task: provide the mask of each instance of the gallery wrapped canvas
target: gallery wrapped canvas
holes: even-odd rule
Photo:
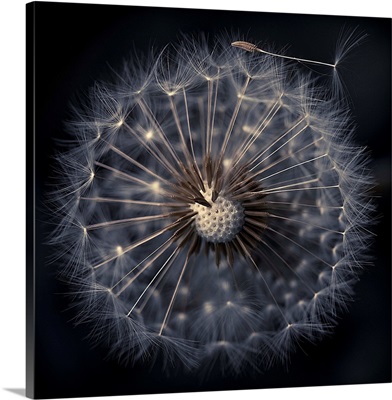
[[[34,2],[27,5],[28,80],[27,261],[27,394],[32,398],[70,397],[390,382],[390,324],[391,320],[388,212],[390,181],[390,19],[228,11]]]

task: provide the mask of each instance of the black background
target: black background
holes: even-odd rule
[[[391,49],[391,19],[314,16],[262,13],[194,10],[142,7],[49,3],[39,2],[28,5],[28,43],[35,42],[35,59],[28,58],[28,83],[32,81],[35,71],[35,98],[28,97],[28,113],[35,111],[34,127],[36,151],[36,223],[35,328],[33,338],[35,349],[34,376],[36,397],[71,397],[209,390],[218,390],[389,382],[391,378],[391,341],[390,175],[391,131],[390,121],[391,97],[390,65]],[[377,184],[375,192],[380,220],[375,228],[376,238],[373,248],[374,266],[365,270],[356,288],[356,298],[331,337],[316,345],[303,345],[303,351],[293,355],[288,369],[278,365],[263,374],[246,373],[241,377],[221,376],[218,369],[202,381],[194,375],[168,376],[157,366],[124,367],[106,358],[105,349],[93,348],[85,338],[87,332],[81,327],[74,328],[70,322],[73,313],[67,310],[67,299],[59,293],[65,292],[55,277],[56,265],[47,262],[52,249],[44,244],[50,228],[43,200],[53,168],[52,157],[57,145],[55,140],[64,137],[63,125],[69,114],[69,104],[76,95],[87,91],[95,81],[111,74],[109,67],[120,66],[132,49],[147,53],[150,46],[160,49],[169,42],[176,42],[181,33],[205,33],[212,37],[226,31],[248,36],[256,41],[273,43],[277,49],[286,48],[286,53],[297,57],[332,62],[335,45],[342,28],[355,29],[368,35],[341,66],[341,75],[351,100],[353,119],[358,126],[355,137],[357,144],[369,146],[373,159],[372,166]],[[31,166],[32,149],[28,149],[28,170]],[[28,184],[28,200],[34,194]],[[28,295],[29,308],[33,307],[32,297]],[[33,135],[33,130],[28,126],[27,135]],[[32,55],[31,44],[27,54]]]

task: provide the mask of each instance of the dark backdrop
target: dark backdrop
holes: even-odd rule
[[[39,2],[28,6],[28,57],[32,55],[32,42],[35,41],[35,100],[28,96],[28,113],[35,111],[35,137],[36,161],[35,178],[36,222],[34,235],[36,239],[35,304],[35,329],[31,338],[35,348],[34,376],[36,396],[42,398],[132,394],[162,392],[326,385],[386,382],[391,380],[390,233],[390,156],[391,147],[390,104],[391,86],[390,77],[391,19],[357,18],[223,11],[215,11],[141,7],[49,3]],[[336,42],[342,28],[355,29],[368,35],[367,39],[355,50],[342,66],[341,75],[351,99],[354,120],[358,126],[356,133],[357,143],[368,146],[372,153],[374,173],[377,181],[376,192],[380,221],[375,229],[377,236],[373,249],[374,266],[364,271],[361,281],[356,285],[356,298],[332,335],[316,346],[306,344],[303,351],[292,356],[290,367],[286,369],[278,365],[263,374],[222,377],[218,371],[213,371],[209,378],[201,382],[190,375],[168,377],[157,367],[124,367],[105,359],[105,350],[91,347],[85,339],[86,332],[83,327],[74,328],[70,322],[72,314],[67,308],[67,300],[60,293],[65,291],[55,277],[56,265],[47,263],[52,249],[44,244],[49,228],[46,212],[42,202],[53,167],[52,159],[56,146],[55,139],[64,138],[63,124],[68,116],[70,102],[76,94],[87,91],[96,79],[104,79],[110,72],[108,65],[118,67],[133,48],[146,54],[150,45],[159,49],[184,33],[204,32],[212,36],[223,31],[237,31],[261,42],[272,42],[278,50],[289,44],[288,54],[315,60],[332,61]],[[28,61],[28,83],[32,81],[31,57]],[[28,184],[28,207],[32,202],[32,186]],[[28,148],[28,170],[31,166],[32,148]],[[32,126],[27,126],[28,144],[33,133]],[[28,295],[29,308],[34,307]]]

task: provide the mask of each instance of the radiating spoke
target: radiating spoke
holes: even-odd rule
[[[266,165],[262,169],[254,171],[250,176],[253,178],[255,178],[260,175],[267,171],[288,160],[292,160],[294,156],[298,156],[298,155],[307,151],[308,151],[314,147],[318,142],[322,140],[322,138],[320,138],[304,146],[303,146],[298,150],[292,154],[286,154],[280,157],[275,161],[269,164],[267,162]]]
[[[106,221],[99,223],[94,224],[85,226],[85,228],[89,231],[97,229],[119,227],[117,226],[123,227],[124,225],[128,225],[136,223],[146,222],[163,219],[169,218],[171,216],[170,212],[165,214],[161,214],[146,216],[129,218],[117,220]]]
[[[114,173],[115,176],[122,179],[136,184],[142,187],[150,187],[151,185],[150,183],[145,180],[136,177],[132,175],[128,174],[113,167],[102,163],[97,161],[94,164],[100,167],[108,170]]]
[[[339,188],[339,185],[332,185],[328,186],[320,186],[308,187],[289,189],[284,189],[267,191],[267,190],[259,192],[262,193],[267,193],[272,194],[288,192],[302,191],[313,190],[318,190],[335,189]]]
[[[118,154],[123,158],[128,161],[133,165],[134,165],[150,175],[159,180],[163,182],[167,185],[169,186],[174,185],[166,179],[165,179],[153,171],[137,161],[131,157],[127,154],[126,154],[112,144],[108,144],[108,147],[113,151]]]
[[[260,269],[256,263],[251,255],[249,254],[247,258],[248,258],[252,265],[256,270],[259,274],[267,290],[280,313],[282,317],[287,324],[289,324],[289,323],[278,302],[271,289],[265,279]],[[240,241],[240,245],[244,247],[245,249],[245,245]]]
[[[193,141],[192,132],[188,107],[187,95],[186,94],[185,88],[183,88],[183,95],[185,110],[186,119],[187,123],[187,127],[191,152],[193,160],[193,164],[197,171],[196,172],[200,178],[202,176],[199,167],[195,153],[194,145]]]
[[[139,278],[143,273],[151,267],[158,258],[162,256],[167,249],[171,246],[171,241],[174,235],[171,238],[167,239],[164,243],[159,246],[147,256],[140,262],[136,265],[117,282],[112,286],[112,290],[127,278],[131,274],[136,270],[148,259],[152,256],[155,256],[151,260],[133,276],[127,280],[126,284],[122,286],[120,290],[116,294],[117,297],[121,295],[129,286],[133,284],[135,280]]]
[[[159,335],[162,335],[162,333],[166,325],[169,316],[173,306],[175,299],[177,295],[178,289],[184,274],[187,266],[188,266],[189,257],[187,256],[178,279],[174,290],[171,299],[160,328]]]
[[[246,81],[243,88],[237,97],[237,99],[236,104],[230,121],[227,128],[219,155],[218,160],[218,169],[222,164],[223,158],[226,151],[227,146],[235,123],[243,100],[244,96],[249,84],[251,77],[247,75]]]
[[[140,100],[138,104],[144,114],[150,121],[154,127],[160,138],[165,146],[165,147],[170,154],[177,163],[179,167],[183,164],[167,137],[161,126],[157,120],[154,114],[145,102],[146,101]]]
[[[275,116],[279,110],[281,106],[280,102],[281,96],[273,105],[266,116],[263,118],[258,126],[249,136],[250,136],[247,142],[246,142],[240,147],[238,156],[235,156],[233,166],[236,166],[241,160],[251,147],[254,143],[260,136],[268,126]]]
[[[167,259],[164,264],[160,267],[158,271],[146,286],[143,291],[127,314],[128,318],[133,311],[144,295],[159,275],[165,268],[168,264],[168,269],[179,254],[179,252],[178,248],[176,248]]]
[[[281,237],[282,237],[300,248],[307,253],[318,260],[326,265],[331,268],[333,268],[333,266],[310,251],[305,247],[300,244],[296,241],[287,236],[280,232],[268,226],[267,229],[272,232],[275,233]]]
[[[283,258],[281,254],[277,251],[264,240],[260,242],[269,249],[267,250],[274,254],[277,258],[281,260],[288,270],[290,270],[293,275],[304,285],[311,294],[314,294],[314,289],[310,287],[308,283],[301,277],[287,261]]]
[[[296,164],[286,168],[280,170],[275,173],[271,174],[260,179],[259,178],[259,182],[262,182],[273,177],[292,170],[292,169],[297,168],[306,164],[311,163],[320,159],[327,157],[327,154],[323,154],[319,156],[313,158]]]
[[[195,213],[191,213],[180,218],[176,221],[152,233],[124,248],[121,254],[117,254],[113,256],[109,257],[98,264],[97,264],[92,268],[98,268],[116,259],[122,255],[148,242],[179,225],[187,217],[191,223],[193,219],[190,219]]]
[[[181,207],[187,206],[187,203],[175,202],[157,202],[137,200],[127,199],[121,199],[105,197],[81,197],[80,200],[83,200],[97,202],[122,203],[127,204],[141,205],[157,207]]]
[[[271,218],[275,218],[299,224],[302,224],[323,230],[328,232],[335,233],[341,235],[345,234],[343,232],[327,228],[326,227],[311,223],[307,221],[298,220],[293,218],[290,218],[273,214],[272,213],[268,213],[268,217]]]
[[[282,189],[285,189],[290,188],[298,186],[309,185],[309,184],[318,182],[321,180],[318,178],[314,178],[316,179],[312,179],[305,181],[303,181],[287,185],[280,186],[278,187],[274,187],[270,189],[265,189],[262,191],[266,194],[277,193],[279,193],[285,190]]]
[[[294,208],[309,208],[317,210],[320,210],[320,206],[322,209],[335,210],[343,210],[344,206],[333,206],[313,204],[287,202],[283,201],[273,201],[266,199],[264,203],[267,205],[269,209],[273,209],[273,208],[282,210],[286,210]]]
[[[154,141],[146,141],[145,138],[141,138],[139,134],[128,124],[124,122],[124,126],[132,135],[132,136],[136,138],[143,148],[171,174],[175,176],[179,176],[176,170],[176,168],[164,153],[155,145]]]
[[[304,132],[305,132],[308,127],[308,125],[306,125],[302,128],[289,139],[276,149],[267,156],[259,161],[259,162],[250,169],[251,171],[258,167],[261,163],[262,164],[268,159],[278,152],[285,146],[289,144],[292,141],[299,135]],[[257,157],[253,160],[253,162],[260,158],[265,152],[266,151],[268,151],[271,146],[272,148],[271,144],[267,149]]]
[[[172,112],[173,117],[177,127],[177,130],[179,134],[182,152],[189,166],[193,164],[192,156],[191,155],[188,149],[183,132],[181,125],[180,118],[178,114],[177,108],[174,101],[173,96],[169,96],[170,108]]]

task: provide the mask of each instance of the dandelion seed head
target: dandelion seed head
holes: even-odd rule
[[[200,192],[204,198],[210,205],[209,207],[196,203],[190,206],[193,211],[197,212],[195,219],[196,230],[200,236],[209,242],[220,243],[225,243],[231,241],[240,231],[244,223],[244,210],[239,202],[231,201],[220,194],[213,202],[212,199],[212,189],[208,188],[205,192]]]
[[[69,151],[59,157],[61,186],[53,196],[60,220],[51,240],[63,249],[64,274],[78,291],[79,321],[91,325],[91,337],[105,342],[111,354],[127,362],[138,362],[160,352],[166,360],[175,360],[192,370],[219,362],[238,373],[244,363],[253,362],[260,368],[269,368],[276,359],[285,362],[300,340],[314,341],[330,331],[338,313],[352,296],[352,287],[367,257],[372,207],[368,194],[371,182],[366,166],[366,154],[351,143],[351,126],[346,102],[306,73],[302,75],[299,59],[279,56],[266,48],[261,53],[252,42],[220,39],[211,47],[204,41],[186,37],[178,47],[169,46],[157,56],[131,62],[125,68],[118,83],[113,85],[97,84],[69,127],[72,138]],[[333,66],[322,62],[321,67]]]

